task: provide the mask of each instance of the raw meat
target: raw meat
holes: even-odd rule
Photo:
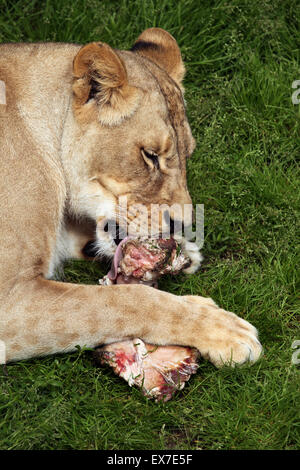
[[[109,273],[98,282],[103,285],[108,285],[116,283],[143,283],[156,286],[156,282],[159,277],[165,274],[177,274],[190,264],[190,260],[183,252],[178,242],[174,239],[135,239],[127,236],[118,246]]]
[[[182,389],[192,374],[196,372],[198,367],[197,362],[198,353],[196,349],[192,348],[175,346],[156,346],[143,342],[140,338],[132,340],[113,343],[102,348],[95,349],[95,359],[102,364],[107,364],[111,366],[116,374],[125,379],[130,386],[135,385],[141,388],[144,395],[159,400],[167,401],[172,398],[175,392]]]

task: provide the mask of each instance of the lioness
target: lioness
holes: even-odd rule
[[[180,51],[174,38],[161,28],[149,28],[141,34],[131,51],[114,50],[105,43],[91,43],[84,46],[58,43],[24,44],[0,44],[0,78],[2,88],[0,110],[1,174],[1,264],[0,363],[73,350],[76,345],[91,347],[137,336],[150,343],[186,345],[196,347],[202,355],[217,366],[257,360],[261,353],[256,329],[246,321],[220,308],[210,299],[194,296],[178,296],[141,285],[94,286],[70,284],[51,280],[56,267],[67,257],[82,257],[82,250],[88,241],[96,238],[98,250],[112,257],[117,246],[111,235],[97,227],[115,213],[119,195],[126,195],[129,204],[189,204],[191,200],[186,184],[186,159],[193,151],[195,144],[186,118],[181,83],[185,72]],[[187,241],[184,246],[193,261],[190,271],[194,271],[201,260],[196,246]]]

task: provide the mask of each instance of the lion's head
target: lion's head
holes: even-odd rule
[[[156,204],[181,207],[192,202],[186,184],[186,160],[192,153],[195,145],[186,116],[183,95],[182,80],[185,72],[179,48],[174,38],[164,30],[157,28],[150,28],[142,33],[130,51],[115,50],[103,43],[91,43],[81,48],[74,59],[73,68],[74,79],[73,88],[73,116],[76,132],[72,139],[76,144],[65,160],[70,173],[70,203],[75,213],[89,216],[103,228],[103,221],[110,219],[117,213],[121,198],[126,198],[128,210],[126,217],[128,223],[136,214],[135,206],[142,204],[150,211],[150,205]],[[103,243],[105,254],[113,254],[115,245],[109,236],[98,229],[99,244]],[[170,210],[171,217],[178,219]]]

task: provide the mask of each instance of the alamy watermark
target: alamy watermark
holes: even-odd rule
[[[292,103],[296,105],[299,104],[300,104],[300,80],[294,80],[292,84],[292,88],[296,90],[292,93]]]
[[[294,353],[292,354],[292,358],[291,362],[296,365],[300,364],[300,340],[294,340],[292,344],[292,349],[295,349]]]
[[[0,104],[5,105],[6,105],[6,89],[5,82],[1,80],[0,81]]]
[[[108,232],[115,238],[123,239],[129,236],[151,238],[153,239],[162,237],[167,239],[171,236],[178,239],[184,238],[187,240],[195,242],[199,249],[203,248],[204,240],[204,204],[198,204],[193,208],[192,204],[180,204],[174,203],[173,205],[161,204],[151,204],[148,206],[139,203],[128,206],[127,200],[127,196],[120,196],[114,216],[108,219],[104,218],[98,225],[98,229],[104,232]]]

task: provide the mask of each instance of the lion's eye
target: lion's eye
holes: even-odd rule
[[[158,169],[159,169],[159,157],[155,152],[148,150],[142,149],[142,153],[144,158],[150,162],[152,162],[154,166]]]

